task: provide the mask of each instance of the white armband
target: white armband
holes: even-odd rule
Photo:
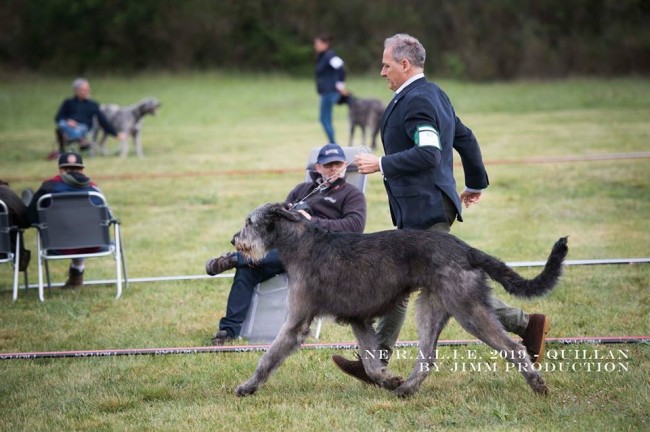
[[[343,60],[339,57],[337,56],[335,56],[331,58],[329,63],[332,68],[337,69],[341,68],[344,64]]]
[[[438,148],[440,150],[442,150],[438,132],[433,126],[429,125],[422,125],[417,127],[414,138],[415,144],[420,147],[431,146]]]

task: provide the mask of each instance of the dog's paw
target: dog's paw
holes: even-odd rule
[[[528,381],[530,386],[534,392],[541,395],[546,396],[549,394],[549,390],[544,381],[541,377],[533,377]]]
[[[243,397],[247,396],[252,395],[256,392],[257,388],[258,387],[248,385],[246,384],[242,384],[236,388],[235,393],[238,397]]]
[[[417,386],[409,385],[405,385],[403,384],[401,385],[393,391],[398,397],[403,398],[407,398],[415,394],[419,389]]]
[[[381,386],[386,389],[391,391],[395,390],[400,387],[403,383],[404,381],[402,377],[398,376],[393,376],[388,378],[381,383]]]
[[[533,389],[535,392],[536,393],[543,396],[547,396],[549,394],[549,390],[547,386],[543,383],[541,383],[541,384],[533,388]]]

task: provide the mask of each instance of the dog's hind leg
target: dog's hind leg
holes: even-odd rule
[[[548,389],[543,379],[529,358],[524,347],[509,338],[489,306],[474,302],[471,309],[460,311],[458,310],[454,311],[454,316],[462,327],[477,337],[489,346],[496,350],[499,355],[511,362],[524,377],[531,388],[536,392],[544,395],[548,393]]]
[[[376,334],[371,325],[367,322],[357,321],[352,321],[351,326],[354,334],[358,342],[359,346],[360,357],[363,363],[367,375],[378,385],[389,390],[394,390],[402,384],[403,378],[396,376],[389,372],[386,366],[380,359],[388,357],[380,352]]]
[[[314,317],[298,316],[292,316],[291,313],[267,352],[262,356],[254,373],[250,379],[236,388],[236,395],[241,397],[253,394],[269,377],[293,351],[300,347],[301,343],[306,339],[309,334],[309,327]]]
[[[418,347],[418,352],[415,365],[410,375],[407,379],[395,392],[399,397],[407,397],[412,395],[418,391],[423,381],[427,378],[431,371],[437,369],[437,342],[440,334],[446,325],[450,316],[442,304],[437,296],[427,294],[423,291],[417,301],[417,316],[419,340]]]

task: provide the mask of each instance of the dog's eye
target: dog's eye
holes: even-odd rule
[[[252,224],[252,222],[250,218],[246,218],[245,222],[245,226],[246,224],[247,226]]]

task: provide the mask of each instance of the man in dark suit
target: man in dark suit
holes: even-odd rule
[[[437,85],[426,80],[423,73],[426,51],[417,39],[405,34],[398,34],[385,40],[381,75],[396,94],[385,111],[382,121],[381,136],[386,156],[380,158],[371,154],[361,154],[354,157],[360,173],[367,174],[378,172],[383,174],[393,222],[397,228],[426,229],[447,232],[455,220],[461,221],[461,202],[468,206],[478,201],[482,192],[489,184],[478,143],[471,130],[465,126],[457,116],[448,97]],[[497,315],[506,330],[520,335],[533,361],[538,363],[542,359],[545,335],[548,330],[548,322],[545,316],[540,314],[529,315],[492,297],[492,304]],[[409,298],[378,322],[377,329],[379,347],[389,358],[403,323]],[[343,371],[365,382],[370,382],[360,361],[351,361],[335,355],[332,359]],[[465,188],[459,197],[453,173],[453,149],[460,154],[465,176]]]

